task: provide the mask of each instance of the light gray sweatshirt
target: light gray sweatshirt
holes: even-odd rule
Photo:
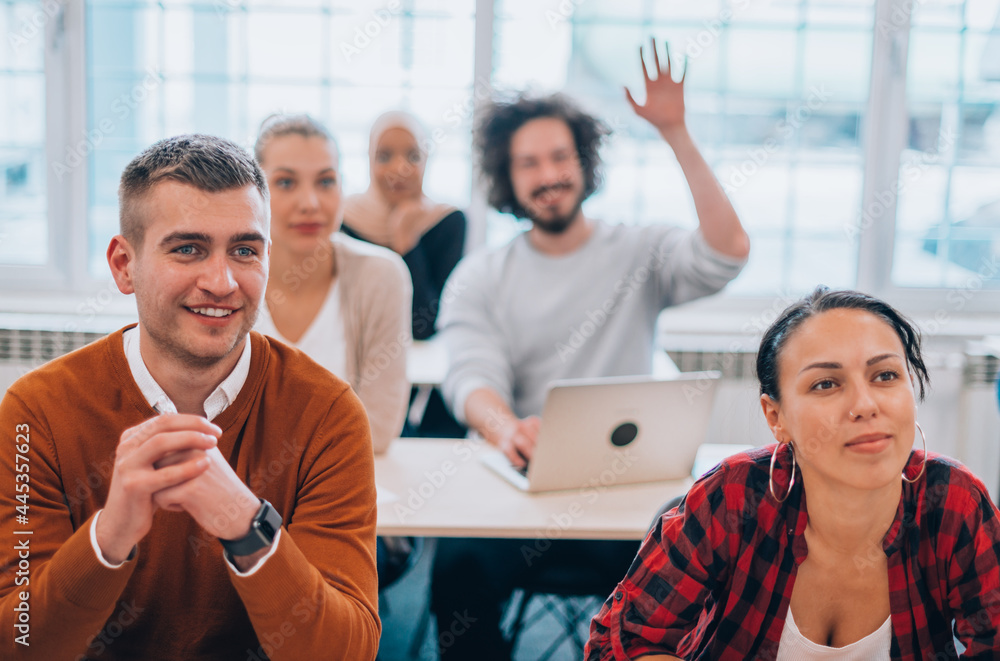
[[[700,232],[663,225],[641,226],[607,225],[597,221],[592,237],[575,252],[555,258],[534,250],[525,232],[500,249],[472,254],[461,261],[445,286],[438,326],[449,355],[449,369],[442,390],[457,419],[466,422],[465,402],[471,392],[487,386],[502,396],[518,417],[541,414],[549,384],[556,379],[651,374],[657,316],[664,308],[715,293],[740,272],[746,260],[727,257],[709,247]]]

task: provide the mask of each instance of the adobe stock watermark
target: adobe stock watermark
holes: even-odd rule
[[[492,98],[493,90],[491,83],[488,78],[478,76],[474,82],[472,91],[461,100],[445,110],[440,119],[447,125],[448,129],[438,127],[421,136],[414,136],[418,141],[418,147],[424,157],[428,158],[436,152],[438,148],[448,140],[455,130],[459,129],[472,118],[477,102],[483,102]],[[401,177],[407,177],[416,170],[418,166],[408,163],[401,173]]]
[[[731,0],[714,18],[704,20],[702,29],[695,35],[688,38],[685,45],[684,52],[688,60],[693,60],[698,58],[708,50],[714,47],[723,33],[727,25],[736,16],[750,7],[754,0]],[[770,0],[763,0],[758,4],[767,4]]]
[[[136,606],[134,600],[128,603],[121,601],[117,610],[117,614],[108,619],[101,631],[92,638],[88,644],[88,654],[76,656],[75,661],[86,661],[91,655],[100,656],[123,634],[127,627],[131,626],[146,609]]]
[[[784,289],[772,300],[771,305],[749,319],[741,327],[741,333],[748,335],[752,335],[761,336],[788,306],[801,300],[801,296],[792,293]]]
[[[550,28],[554,30],[560,25],[569,21],[577,9],[587,0],[561,0],[555,9],[547,9],[545,12],[545,18],[548,23]]]
[[[856,569],[862,573],[867,570],[874,568],[885,562],[886,556],[881,543],[868,543],[861,552],[854,555],[853,560]],[[923,502],[921,508],[923,512],[933,512],[944,507],[949,491],[948,484],[929,484],[924,488]],[[901,525],[897,535],[907,535],[907,531],[920,526],[921,522],[915,515],[915,510],[907,508],[904,512],[901,521]]]
[[[87,157],[102,143],[105,137],[115,132],[118,127],[118,123],[127,119],[163,81],[162,75],[152,67],[147,67],[145,77],[127,92],[114,99],[110,106],[110,115],[106,115],[96,122],[94,127],[85,133],[75,144],[67,146],[64,160],[52,164],[53,172],[61,183],[65,175],[83,163]]]
[[[413,345],[413,338],[411,330],[407,329],[400,332],[394,340],[382,344],[366,361],[361,372],[361,386],[372,385],[403,354]],[[441,303],[448,303],[468,287],[450,278],[446,283],[440,298],[435,300],[426,308],[427,312],[436,315]],[[428,322],[422,314],[415,327],[420,328],[426,328]],[[425,307],[418,310],[425,311]]]
[[[403,10],[401,0],[389,0],[385,7],[374,11],[371,18],[361,26],[356,26],[354,30],[354,37],[352,41],[341,41],[339,45],[340,51],[348,64],[381,35],[383,31]]]
[[[996,278],[1000,270],[1000,254],[994,253],[989,258],[983,257],[976,272],[970,272],[960,286],[949,289],[945,296],[947,308],[943,307],[936,310],[930,319],[922,323],[922,331],[925,336],[934,336],[940,334],[951,321],[953,313],[961,312],[967,305],[984,288],[986,281]]]
[[[409,178],[425,165],[427,160],[448,140],[455,130],[459,129],[472,118],[477,102],[482,102],[490,99],[492,95],[492,87],[490,81],[480,75],[474,82],[472,91],[461,100],[445,110],[440,118],[449,128],[437,127],[427,132],[420,131],[421,135],[414,135],[419,150],[422,158],[419,163],[406,162],[400,170],[386,175],[387,182],[391,185],[399,181]]]
[[[748,319],[741,327],[741,333],[746,336],[760,337],[789,305],[798,301],[801,298],[786,292],[779,293],[778,297],[773,299],[770,306]],[[715,356],[711,364],[700,369],[706,371],[720,371],[724,377],[730,376],[730,370],[747,350],[745,342],[739,339],[735,339],[730,342],[726,351],[720,355]],[[686,383],[682,389],[686,400],[689,404],[710,390],[715,382],[713,378],[701,377],[693,381]]]
[[[900,3],[892,3],[892,11],[887,19],[881,19],[876,22],[876,29],[883,37],[890,33],[888,32],[902,30],[903,26],[908,24],[915,9],[926,2],[926,0],[906,0],[906,2]],[[963,0],[935,0],[934,5],[939,7],[949,5],[961,5]]]
[[[283,442],[281,452],[268,465],[259,467],[248,477],[247,485],[254,494],[265,493],[270,485],[276,480],[291,466],[300,460],[305,444],[288,439]],[[199,528],[199,533],[189,535],[188,542],[195,556],[199,556],[202,549],[207,548],[212,550],[219,549],[217,539],[203,528]],[[227,524],[237,519],[240,515],[239,507],[231,503],[226,508],[215,515],[213,522],[218,528],[223,528]]]
[[[214,0],[213,5],[217,18],[224,21],[229,13],[243,10],[248,0]]]
[[[283,647],[285,643],[299,633],[299,627],[316,626],[312,621],[316,620],[320,613],[326,613],[327,609],[325,594],[324,590],[317,590],[295,602],[289,610],[289,616],[272,630],[257,633],[257,637],[260,644],[257,649],[245,648],[246,661],[265,661],[271,658]]]
[[[600,306],[586,311],[586,319],[573,327],[565,341],[557,342],[555,347],[560,361],[564,364],[607,324],[610,318],[620,309],[622,305],[634,296],[638,290],[665,265],[672,253],[672,246],[666,251],[659,246],[651,250],[646,261],[615,282],[612,296],[608,297]]]
[[[75,309],[76,315],[83,318],[83,323],[88,324],[92,322],[96,316],[104,311],[113,301],[115,296],[119,291],[113,277],[109,277],[104,286],[96,293],[87,297],[77,305]],[[64,332],[75,332],[79,327],[74,323],[68,323],[64,329]]]
[[[57,0],[47,0],[40,4],[39,9],[32,14],[30,18],[24,20],[18,32],[8,32],[8,42],[12,50],[16,53],[36,37],[43,34],[47,23],[54,18],[61,17],[63,9]]]
[[[453,610],[451,624],[446,628],[439,621],[438,645],[439,653],[442,657],[450,647],[452,647],[458,638],[465,634],[478,619],[469,615],[467,608],[463,613],[459,613]]]
[[[849,245],[855,246],[860,236],[877,222],[889,208],[895,204],[901,194],[918,182],[929,168],[940,161],[942,154],[950,150],[958,137],[953,128],[945,128],[939,133],[935,150],[928,152],[920,152],[916,157],[901,165],[899,175],[891,188],[875,192],[873,201],[860,211],[854,222],[844,226],[844,232]]]
[[[730,174],[727,180],[722,185],[727,195],[731,195],[742,187],[769,161],[772,156],[780,151],[784,145],[813,115],[829,101],[831,93],[822,85],[810,87],[808,98],[775,126],[779,137],[768,137],[761,146],[752,148],[747,152],[748,156]]]
[[[489,79],[478,75],[474,83],[472,92],[464,98],[462,102],[455,104],[444,112],[443,116],[444,122],[453,129],[458,129],[467,121],[471,120],[475,106],[477,101],[484,102],[492,98],[493,88]]]
[[[74,485],[66,485],[65,497],[70,508],[75,508],[89,499],[110,480],[114,470],[115,453],[111,453],[103,461],[96,461],[91,464],[92,470],[90,470],[85,478],[77,477]]]

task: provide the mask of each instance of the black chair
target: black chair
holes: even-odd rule
[[[564,645],[568,643],[575,647],[577,657],[582,657],[587,635],[581,632],[581,625],[589,622],[591,618],[600,608],[613,586],[608,586],[606,577],[602,577],[592,567],[566,565],[548,567],[516,590],[507,607],[509,625],[506,634],[513,656],[523,632],[548,615],[557,621],[563,630],[562,635],[556,637],[542,654],[537,657],[537,661],[547,661]],[[539,602],[539,606],[529,613],[528,608],[533,601]]]
[[[686,494],[683,494],[672,498],[665,503],[654,516],[650,524],[647,534],[652,531],[656,524],[664,514],[682,503]]]
[[[377,541],[378,569],[378,592],[380,604],[380,610],[388,611],[389,607],[388,603],[384,598],[383,591],[398,581],[418,563],[424,548],[424,539],[419,537],[379,537]]]
[[[519,587],[507,607],[507,619],[509,623],[506,634],[513,654],[516,650],[522,633],[547,615],[551,616],[563,627],[563,634],[555,639],[536,661],[548,661],[563,645],[570,643],[576,648],[576,657],[582,657],[588,633],[581,633],[581,624],[589,624],[590,619],[598,612],[614,586],[607,585],[607,580],[591,567],[573,564],[548,567],[536,575],[529,583]],[[684,495],[670,499],[663,505],[652,520],[650,531],[662,515],[683,501]],[[540,606],[529,613],[528,608],[533,600],[541,601]]]

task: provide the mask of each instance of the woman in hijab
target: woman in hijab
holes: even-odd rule
[[[465,241],[466,221],[464,214],[453,206],[432,201],[423,192],[423,179],[431,145],[418,121],[405,112],[392,111],[379,116],[371,130],[369,147],[370,183],[366,192],[348,197],[345,203],[343,232],[350,236],[388,248],[401,255],[410,272],[413,286],[412,315],[412,335],[415,340],[425,340],[433,336],[441,295],[448,277],[462,256]],[[463,437],[466,431],[449,413],[438,390],[429,392],[419,423],[405,430],[404,435],[439,437]],[[416,387],[410,397],[413,403],[417,393]]]
[[[370,184],[366,192],[348,197],[345,202],[343,231],[351,236],[389,248],[401,256],[409,268],[413,284],[412,327],[413,338],[417,340],[429,339],[433,335],[440,297],[446,280],[462,255],[465,237],[466,225],[464,214],[453,206],[433,202],[422,192],[429,145],[424,132],[414,117],[404,112],[388,112],[379,117],[372,127],[369,146]]]

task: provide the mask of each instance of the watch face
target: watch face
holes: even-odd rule
[[[272,541],[282,523],[282,519],[280,515],[267,500],[263,500],[261,508],[255,520],[256,527],[267,539],[268,544]]]
[[[273,541],[282,522],[282,516],[265,500],[261,498],[261,505],[251,524],[251,530],[244,538],[237,540],[220,540],[227,552],[234,556],[249,555],[270,545]]]

